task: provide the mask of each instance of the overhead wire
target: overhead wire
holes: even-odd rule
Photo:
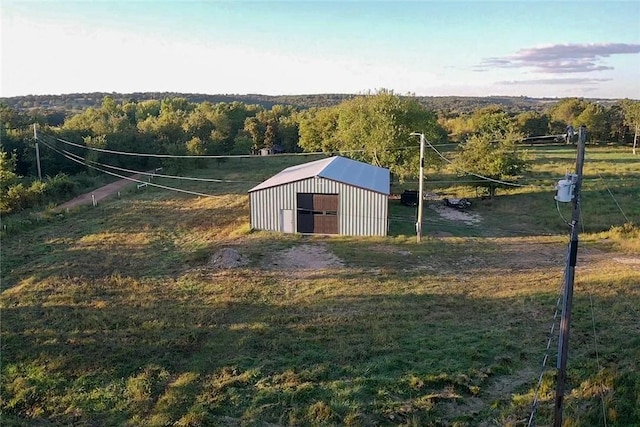
[[[539,404],[539,396],[545,372],[546,372],[546,364],[549,358],[550,350],[553,339],[556,337],[555,329],[557,325],[559,315],[561,310],[560,308],[563,297],[564,286],[567,276],[571,247],[570,242],[567,245],[567,251],[565,257],[565,266],[560,286],[558,292],[558,298],[557,298],[551,326],[548,333],[546,347],[544,353],[539,376],[532,404],[530,416],[528,420],[527,427],[532,427],[534,418]]]
[[[611,197],[621,213],[627,223],[631,222],[623,210],[615,197],[600,173],[598,172],[599,177]]]
[[[552,321],[547,338],[546,347],[544,353],[537,384],[532,405],[530,416],[528,422],[527,427],[531,427],[539,404],[539,396],[545,372],[546,372],[546,364],[549,358],[551,345],[555,336],[555,329],[557,325],[560,311],[560,304],[563,295],[562,291],[564,286],[561,286],[558,295]],[[566,267],[565,269],[562,281],[564,283],[566,272]]]
[[[190,191],[140,180],[114,173],[102,168],[104,167],[109,168],[139,175],[143,175],[153,177],[170,178],[192,180],[210,182],[235,183],[256,183],[252,181],[244,181],[224,180],[200,178],[185,177],[159,174],[155,172],[138,171],[114,166],[88,160],[78,155],[63,149],[57,149],[41,139],[42,144],[68,159],[91,168],[110,175],[136,182],[169,190],[177,191],[189,194],[208,197],[217,197],[214,195]],[[415,219],[410,218],[399,215],[389,215],[388,219],[392,222],[403,223],[415,223]],[[422,222],[435,224],[440,222],[436,219],[425,218]],[[473,228],[473,225],[465,224],[458,227],[467,228]],[[503,232],[516,232],[512,230],[497,230]],[[51,136],[45,135],[46,136],[52,138]]]
[[[257,183],[253,181],[227,180],[223,179],[190,177],[161,174],[154,172],[139,171],[110,165],[85,159],[67,151],[63,150],[66,156],[76,156],[76,159],[82,159],[81,163],[91,167],[90,163],[94,164],[93,168],[97,170],[103,171],[99,166],[124,172],[144,175],[153,177],[156,176],[161,178],[207,182],[230,183]],[[136,153],[102,149],[95,147],[88,147],[84,145],[73,143],[58,137],[40,133],[41,135],[45,135],[63,143],[80,148],[98,151],[107,153],[134,156],[154,157],[167,158],[208,158],[212,159],[229,158],[242,158],[263,157],[258,155],[233,155],[211,156],[183,156],[162,154]],[[535,186],[534,184],[524,185],[495,179],[463,170],[460,171],[481,179],[479,180],[445,180],[429,181],[435,183],[480,183],[486,181],[494,182],[505,185],[518,187]],[[442,159],[448,163],[453,163],[443,155],[440,151],[436,149],[436,145],[426,141],[428,146]],[[628,223],[628,218],[613,195],[611,191],[605,184],[609,193]],[[323,152],[314,152],[310,153],[289,153],[286,155],[313,155],[328,154]],[[365,150],[353,150],[349,151],[343,151],[340,153],[355,152],[360,152]],[[531,178],[529,179],[523,179],[520,181],[536,181],[540,179]],[[565,222],[567,222],[562,215],[556,203],[558,211]],[[448,144],[441,144],[438,146],[448,146]],[[161,186],[170,189],[175,187]],[[185,193],[185,190],[176,189]],[[160,186],[160,184],[152,184],[155,186]],[[119,174],[111,174],[119,177]],[[412,182],[405,182],[409,184]],[[600,177],[603,182],[605,181]]]
[[[177,191],[189,194],[208,197],[217,197],[214,195],[200,193],[162,185],[129,177],[108,171],[98,166],[93,165],[98,165],[126,172],[142,175],[154,176],[171,178],[190,179],[190,177],[177,177],[166,175],[158,174],[154,172],[148,172],[126,169],[87,160],[80,156],[63,149],[59,149],[54,147],[42,139],[38,139],[42,144],[53,151],[74,162],[104,173],[124,179],[169,190]],[[399,222],[414,223],[415,221],[407,217],[397,216],[390,215],[388,219],[394,222]],[[250,183],[247,181],[214,180],[211,181],[216,182]],[[205,179],[197,179],[201,180],[210,181]],[[376,219],[384,219],[382,218],[373,218]]]
[[[597,335],[595,317],[595,312],[593,298],[592,294],[589,291],[590,313],[591,313],[592,329],[594,344],[594,349],[597,367],[599,374],[602,369],[599,356],[598,342]],[[600,393],[600,398],[602,406],[603,418],[603,425],[606,427],[608,426],[607,417],[606,406],[603,393]],[[584,232],[585,222],[582,218],[582,212],[580,209],[582,227],[582,231]]]
[[[488,181],[508,186],[521,187],[525,187],[528,185],[518,184],[496,179],[467,171],[458,167],[454,165],[452,161],[448,159],[429,142],[425,140],[428,146],[434,150],[437,155],[446,162],[452,165],[461,172],[465,173],[465,174],[474,176],[482,179]]]
[[[607,183],[602,176],[602,175],[598,170],[598,178],[602,183],[609,194],[613,200],[615,204],[627,223],[631,222],[630,221],[628,217],[620,205],[618,201],[609,187]],[[631,180],[623,179],[625,181],[629,181]],[[595,177],[594,180],[596,179]]]
[[[161,158],[178,158],[201,159],[217,159],[240,158],[258,158],[263,156],[255,154],[225,155],[182,155],[160,154],[148,153],[130,152],[105,149],[96,147],[92,147],[72,142],[59,137],[55,137],[58,141],[75,147],[99,152],[127,156]],[[302,153],[291,153],[271,154],[270,157],[277,156],[281,157],[292,156],[326,155],[329,153],[323,152],[306,152]],[[335,153],[344,153],[363,152],[364,150],[339,150]]]
[[[60,151],[42,140],[38,140],[45,146],[57,153],[70,160],[88,167],[95,170],[105,173],[109,175],[135,182],[168,190],[204,197],[218,197],[220,196],[186,190],[145,181],[112,172],[86,163]]]
[[[85,162],[104,167],[125,172],[144,175],[147,176],[164,178],[173,179],[186,180],[207,182],[226,183],[247,183],[256,184],[260,182],[254,181],[232,180],[208,178],[189,177],[172,175],[160,174],[156,172],[141,171],[128,169],[106,164],[99,162],[84,159]],[[63,152],[77,158],[82,158],[82,157],[66,150],[60,150]]]
[[[176,155],[164,154],[142,153],[111,150],[74,143],[59,137],[48,135],[63,143],[79,148],[111,154],[130,156],[161,158],[180,158],[203,159],[251,158],[259,158],[264,156],[254,154],[240,155]],[[508,186],[518,187],[535,186],[535,184],[520,184],[496,179],[471,172],[455,167],[461,172],[479,178],[479,181],[471,180],[428,181],[435,183],[480,183],[485,181],[489,181]],[[233,180],[221,180],[201,178],[178,177],[166,175],[165,178],[212,182],[230,182]],[[449,164],[453,164],[453,162],[445,157],[440,151],[434,148],[440,146],[448,146],[451,144],[432,144],[426,140],[427,145],[442,159]],[[274,154],[269,156],[298,156],[325,155],[330,153],[322,152],[310,152],[306,153],[292,153]],[[345,154],[366,151],[362,149],[358,150],[344,150],[334,152],[340,154]],[[608,186],[607,189],[613,198],[628,223],[628,219],[615,199]],[[540,179],[534,178],[523,178],[518,181],[537,181]],[[409,149],[409,147],[397,148],[400,150]],[[148,172],[142,172],[144,175]],[[405,182],[409,184],[414,182]],[[544,186],[539,183],[538,186]]]
[[[39,141],[45,146],[53,151],[74,162],[113,176],[135,182],[156,187],[162,188],[167,190],[180,192],[188,194],[206,197],[219,197],[214,195],[196,192],[158,184],[129,177],[108,171],[100,167],[89,164],[87,161],[80,156],[69,152],[65,150],[60,150],[41,139]],[[415,219],[398,215],[389,215],[387,219],[391,222],[404,223],[415,223]],[[437,224],[439,220],[426,218],[428,219],[423,219],[423,222]],[[471,228],[473,225],[466,224],[459,226],[465,228]],[[384,219],[383,217],[376,218],[366,217],[372,219]],[[147,172],[147,175],[153,176],[155,174]],[[366,216],[351,216],[354,217],[364,217]],[[138,171],[130,171],[137,174]]]
[[[589,294],[592,322],[592,326],[594,343],[594,347],[598,372],[601,372],[601,367],[598,348],[596,328],[594,307],[592,295]],[[607,417],[606,406],[603,393],[601,393],[600,396],[602,407],[604,426],[607,427]]]

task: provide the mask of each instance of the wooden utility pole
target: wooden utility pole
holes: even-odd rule
[[[569,255],[566,262],[562,312],[558,350],[558,357],[557,366],[558,372],[555,399],[554,418],[554,427],[562,427],[563,403],[565,388],[569,333],[576,261],[577,261],[578,239],[578,226],[580,213],[582,174],[584,159],[586,140],[586,128],[584,125],[579,128],[578,149],[576,164],[576,172],[575,185],[573,191],[573,207],[571,224],[571,236],[569,248]]]
[[[40,160],[39,147],[37,133],[37,128],[35,122],[33,126],[34,131],[35,147],[36,159],[38,176],[40,180],[42,180],[41,165]]]
[[[419,178],[418,203],[418,207],[416,227],[417,243],[421,243],[422,233],[423,205],[424,197],[423,183],[424,177],[424,160],[425,138],[423,133],[413,133],[409,135],[416,136],[420,136],[420,155]]]

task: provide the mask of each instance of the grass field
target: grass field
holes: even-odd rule
[[[151,188],[127,191],[122,198],[63,214],[46,214],[31,227],[2,235],[1,394],[2,425],[252,426],[303,425],[526,426],[536,390],[540,399],[535,425],[549,425],[552,416],[556,343],[554,338],[539,391],[538,381],[562,281],[569,232],[553,200],[555,182],[573,168],[574,148],[562,146],[531,147],[534,169],[524,178],[529,186],[500,192],[493,200],[473,200],[468,221],[443,217],[435,200],[425,208],[425,239],[417,245],[414,232],[415,211],[392,200],[389,238],[302,236],[250,231],[246,190],[287,166],[309,158],[236,159],[188,174],[239,181],[235,183],[182,183],[183,188],[215,195],[210,198],[188,196]],[[640,164],[627,148],[587,146],[581,232],[570,343],[565,426],[640,426],[640,233],[636,225],[640,219]],[[322,269],[288,268],[280,262],[289,249],[306,247],[338,257],[342,262]],[[441,195],[474,197],[475,191],[445,168],[430,171],[426,190]],[[214,268],[210,258],[223,248],[234,248],[247,262],[236,268]],[[570,217],[569,207],[559,206],[561,214]]]

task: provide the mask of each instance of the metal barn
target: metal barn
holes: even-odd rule
[[[250,220],[252,229],[275,231],[290,233],[305,233],[385,236],[388,229],[388,198],[390,191],[390,174],[388,169],[374,166],[347,158],[336,156],[287,168],[248,191],[250,198]]]

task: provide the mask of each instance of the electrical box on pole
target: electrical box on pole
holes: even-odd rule
[[[572,201],[574,196],[574,191],[577,180],[577,174],[567,174],[565,178],[559,181],[556,187],[557,192],[554,199],[559,202],[568,203]]]

